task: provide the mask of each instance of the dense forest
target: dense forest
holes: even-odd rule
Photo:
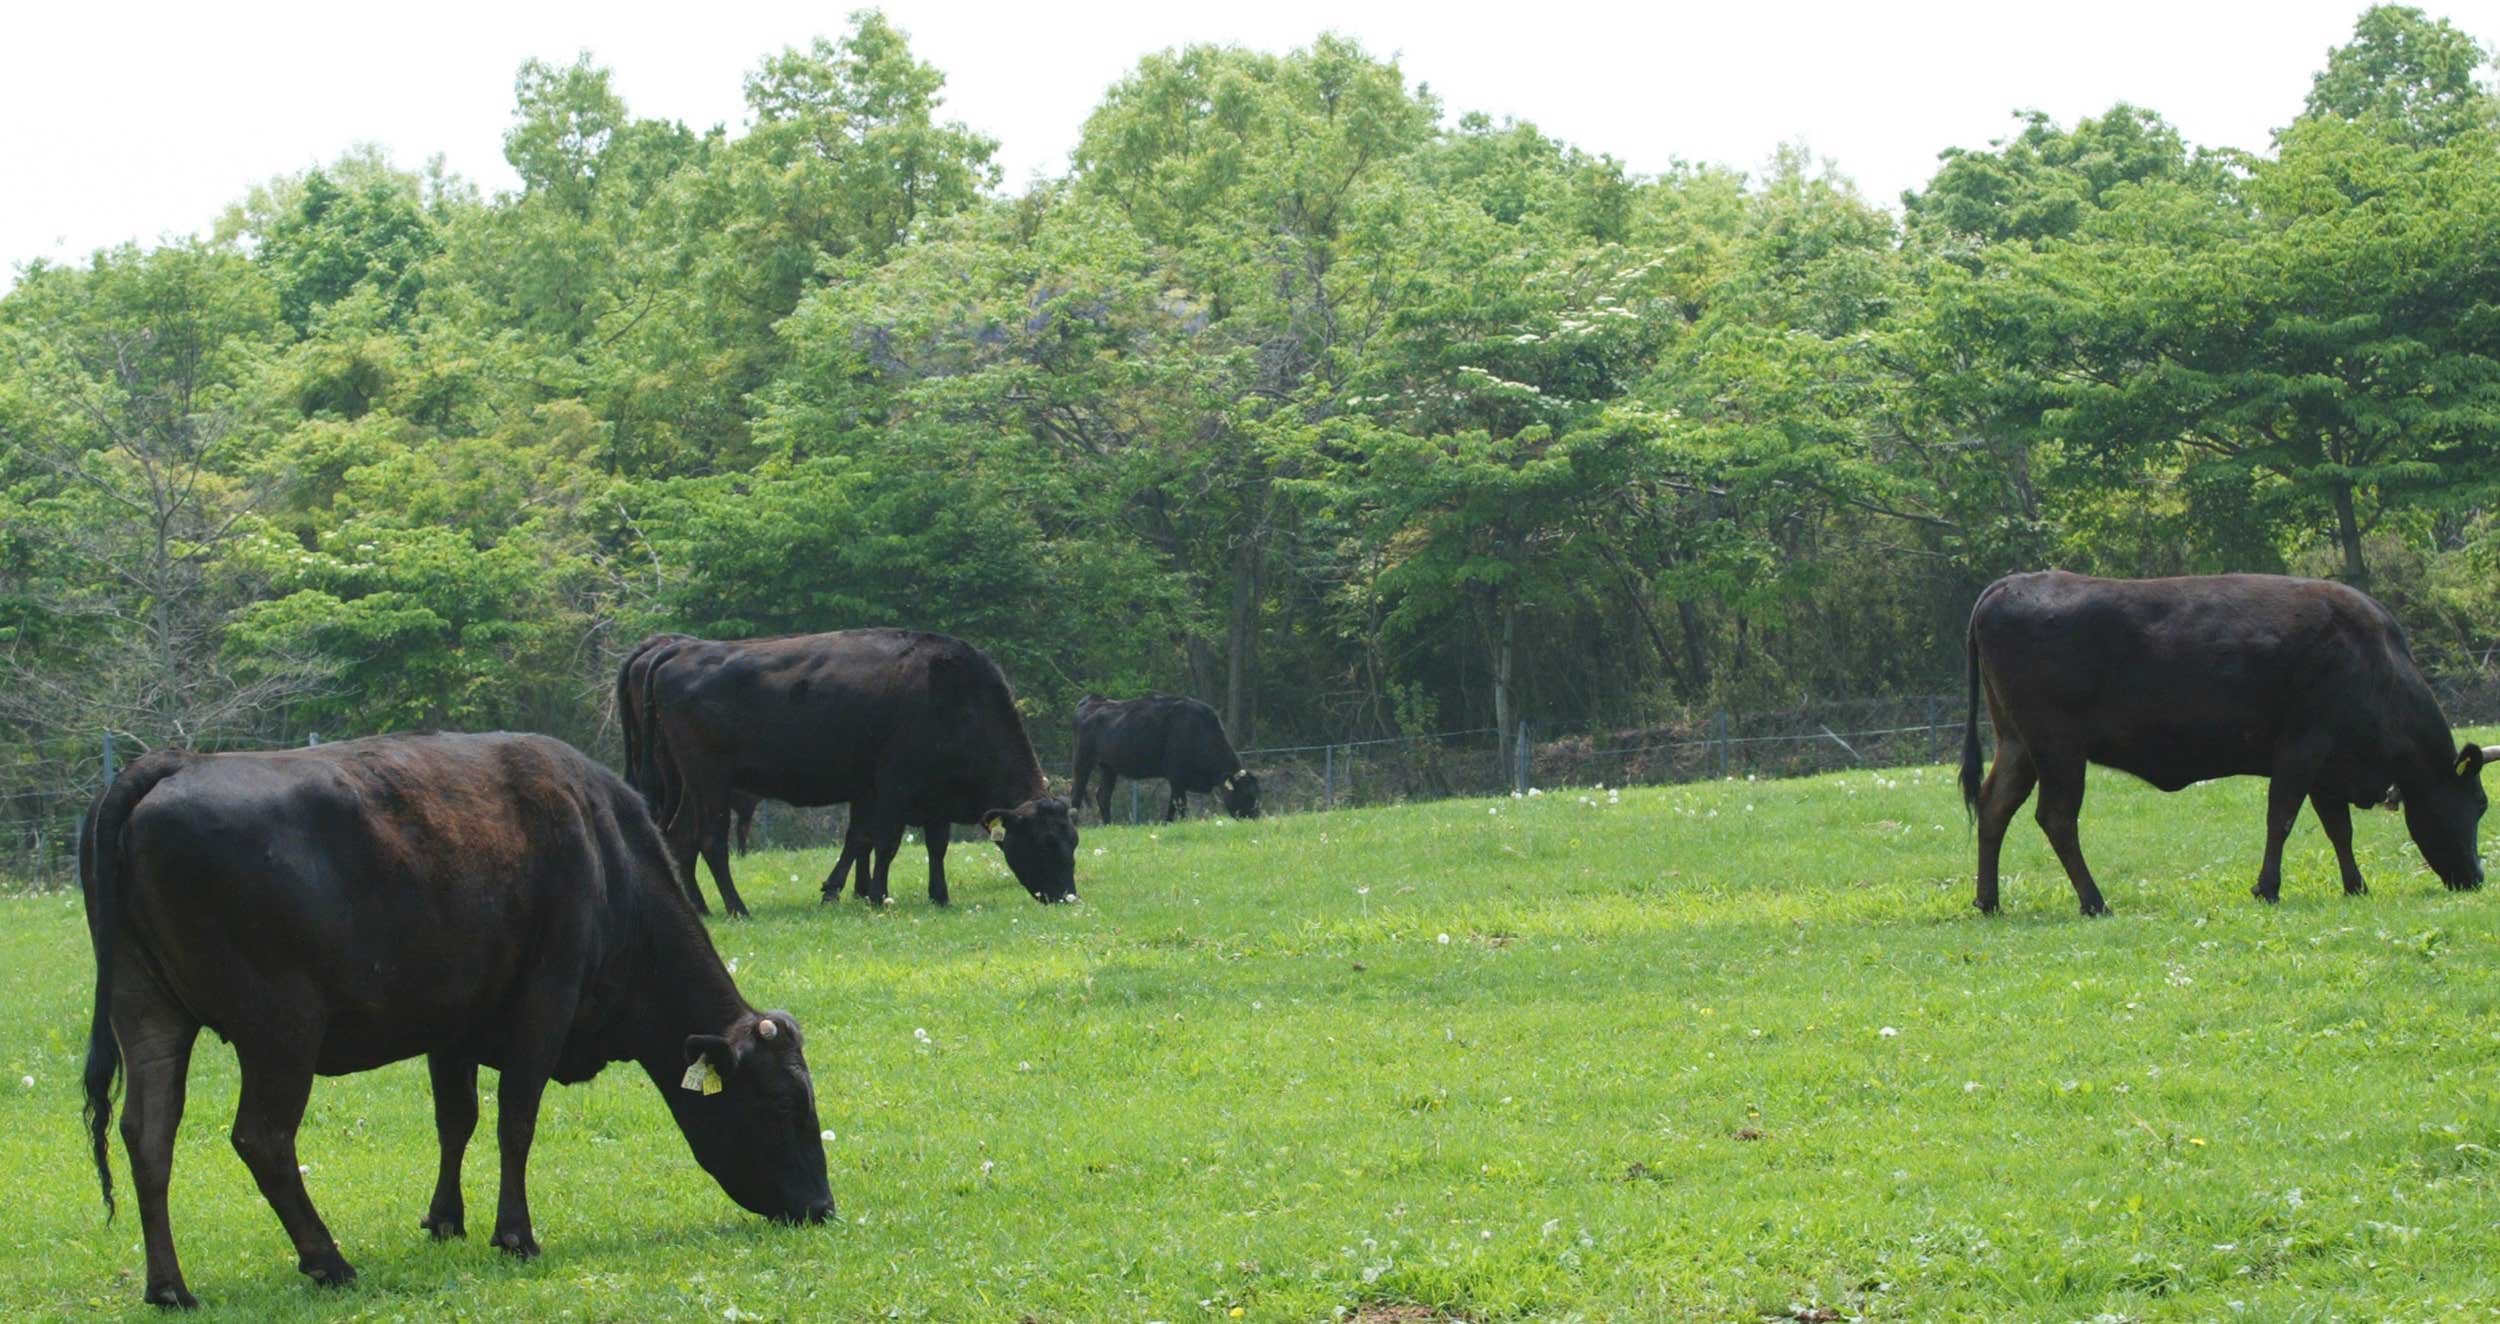
[[[2232,569],[2326,574],[2387,598],[2427,653],[2467,666],[2500,628],[2500,114],[2478,37],[2414,9],[2368,10],[2263,149],[2191,145],[2153,108],[2122,104],[2069,125],[2026,112],[1987,150],[1945,150],[1929,183],[1895,201],[1862,197],[1836,165],[1787,149],[1751,172],[1694,163],[1648,177],[1534,127],[1448,109],[1391,62],[1332,36],[1285,55],[1206,45],[1149,56],[1101,97],[1063,176],[1005,191],[988,138],[944,116],[942,76],[879,14],[753,68],[743,132],[636,117],[594,61],[523,66],[504,148],[522,187],[501,194],[372,149],[253,187],[198,237],[24,268],[0,304],[0,791],[55,785],[111,732],[127,748],[230,745],[412,728],[533,728],[602,748],[614,661],[650,630],[733,636],[908,623],[973,639],[1007,667],[1047,749],[1081,693],[1189,692],[1215,703],[1243,747],[1554,720],[1642,722],[1697,708],[1956,688],[1969,601],[1995,575],[2045,565],[2128,576]]]

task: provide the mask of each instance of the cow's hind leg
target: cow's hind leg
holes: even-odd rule
[[[2031,793],[2037,778],[2028,750],[2018,744],[2000,741],[1994,763],[1983,782],[1977,813],[1978,868],[1975,905],[1981,912],[1993,914],[1999,909],[1999,875],[2002,844],[2013,817]]]
[[[321,1284],[340,1287],[356,1277],[308,1196],[297,1161],[296,1138],[314,1075],[312,1065],[294,1048],[237,1045],[242,1080],[231,1142],[285,1228],[297,1251],[299,1271]]]
[[[189,1059],[200,1025],[176,1007],[132,986],[139,982],[126,967],[115,991],[112,1024],[125,1057],[125,1096],[120,1128],[140,1209],[146,1265],[145,1300],[154,1305],[191,1308],[198,1304],[185,1285],[171,1234],[168,1195],[175,1140],[185,1102]]]
[[[2080,758],[2045,760],[2033,756],[2038,775],[2038,802],[2034,810],[2036,819],[2068,875],[2083,915],[2096,917],[2110,912],[2087,866],[2079,843],[2078,824],[2085,788],[2085,765]]]
[[[2346,802],[2323,791],[2313,791],[2309,801],[2335,852],[2345,895],[2362,895],[2368,891],[2353,852],[2350,807]]]
[[[705,803],[705,829],[702,839],[703,858],[711,873],[721,897],[723,912],[730,917],[748,918],[749,913],[732,880],[728,847],[729,810],[727,800]]]
[[[465,1213],[461,1185],[462,1159],[478,1120],[477,1063],[436,1054],[428,1057],[440,1154],[437,1185],[428,1210],[420,1224],[436,1240],[465,1237]]]
[[[1107,826],[1111,821],[1111,810],[1113,790],[1118,780],[1117,774],[1106,767],[1101,770],[1098,782],[1097,805],[1101,823]]]

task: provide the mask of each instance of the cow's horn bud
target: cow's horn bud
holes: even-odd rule
[[[767,1040],[775,1039],[779,1033],[777,1023],[768,1017],[758,1021],[757,1032],[760,1037]]]
[[[2500,762],[2500,745],[2481,747],[2485,763]]]

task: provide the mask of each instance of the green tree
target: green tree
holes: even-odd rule
[[[2416,146],[2439,146],[2473,130],[2499,127],[2500,109],[2479,75],[2493,55],[2483,44],[2445,19],[2433,20],[2414,7],[2382,4],[2366,10],[2356,23],[2352,42],[2331,51],[2326,68],[2317,74],[2305,105],[2304,119],[2343,119]]]

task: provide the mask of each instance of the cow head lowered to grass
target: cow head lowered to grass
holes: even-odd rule
[[[1078,900],[1073,877],[1078,834],[1069,801],[1055,796],[1045,796],[1026,801],[1012,809],[993,809],[981,815],[980,823],[1001,850],[1012,873],[1036,900],[1046,903]]]
[[[686,1072],[663,1086],[672,1111],[697,1161],[732,1200],[752,1213],[787,1222],[821,1222],[832,1213],[811,1073],[803,1056],[799,1026],[786,1012],[768,1011],[743,1015],[721,1034],[693,1034],[685,1039]]]
[[[2468,890],[2482,886],[2484,875],[2477,847],[2477,828],[2489,802],[2480,780],[2484,766],[2500,755],[2500,747],[2483,747],[2467,744],[2458,750],[2452,763],[2426,767],[2419,762],[2395,783],[2391,800],[2402,811],[2409,833],[2427,864],[2451,890]]]
[[[1260,816],[1259,780],[1256,774],[1241,768],[1219,785],[1219,796],[1228,814],[1241,819],[1256,819]]]

